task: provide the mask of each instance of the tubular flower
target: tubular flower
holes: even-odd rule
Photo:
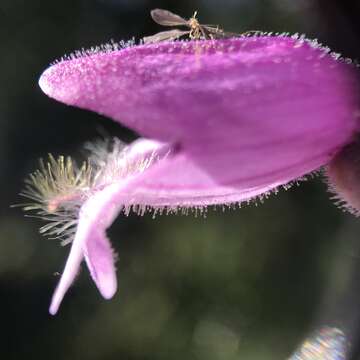
[[[209,205],[238,203],[269,194],[279,186],[288,184],[325,165],[356,137],[360,126],[357,99],[356,71],[354,66],[315,43],[300,37],[262,35],[219,40],[175,41],[133,46],[120,49],[108,47],[103,51],[78,54],[55,63],[42,74],[38,84],[47,95],[66,104],[88,109],[107,116],[134,130],[143,137],[151,140],[141,139],[119,151],[94,151],[94,170],[89,181],[77,190],[48,198],[39,195],[39,186],[35,190],[42,201],[40,210],[49,214],[49,206],[64,207],[76,202],[74,229],[71,251],[50,308],[52,315],[56,312],[65,293],[73,281],[84,257],[95,282],[104,298],[110,298],[116,290],[116,279],[111,248],[105,232],[119,212],[135,207],[140,213],[149,208],[174,210],[188,208],[204,208]]]

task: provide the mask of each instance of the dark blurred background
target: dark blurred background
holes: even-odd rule
[[[40,221],[23,217],[22,210],[8,206],[22,201],[18,194],[28,173],[37,168],[37,159],[49,153],[79,156],[84,142],[96,139],[103,131],[129,141],[137,136],[132,132],[99,115],[59,104],[42,94],[37,84],[40,73],[54,60],[77,49],[133,37],[139,38],[161,31],[148,14],[153,7],[166,8],[189,18],[196,9],[203,23],[220,24],[232,33],[256,30],[305,33],[309,37],[318,39],[346,57],[360,58],[360,7],[356,1],[306,0],[200,0],[196,1],[114,0],[65,0],[61,1],[27,0],[0,0],[0,155],[1,171],[0,186],[0,359],[118,359],[155,360],[159,359],[190,360],[275,360],[288,358],[307,335],[325,325],[340,328],[352,345],[354,360],[357,356],[360,297],[360,221],[334,207],[320,176],[271,198],[258,206],[252,205],[236,210],[210,210],[207,217],[179,216],[120,216],[109,231],[113,245],[119,255],[118,268],[119,291],[111,301],[102,300],[85,267],[67,296],[57,317],[48,316],[49,299],[59,278],[55,274],[62,270],[69,248],[63,247],[55,240],[46,240],[38,232]]]

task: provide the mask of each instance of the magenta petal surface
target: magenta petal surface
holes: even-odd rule
[[[241,134],[240,145],[253,144],[256,136],[256,142],[268,141],[291,133],[295,136],[305,128],[309,133],[331,126],[337,126],[345,120],[349,120],[349,105],[353,105],[353,73],[349,72],[350,66],[336,60],[322,49],[312,47],[308,42],[285,37],[272,37],[267,36],[210,41],[170,42],[130,48],[61,62],[50,67],[40,78],[40,86],[46,94],[64,103],[89,109],[108,116],[138,131],[142,136],[170,141],[192,139],[196,136],[200,140],[222,137],[230,131],[236,131],[234,135]]]
[[[262,36],[210,41],[171,42],[132,47],[126,49],[60,62],[46,70],[40,80],[40,86],[50,96],[67,104],[89,109],[108,116],[148,137],[178,145],[180,150],[191,161],[191,165],[214,180],[205,184],[202,179],[180,172],[178,180],[161,178],[156,182],[147,181],[146,187],[172,189],[179,188],[186,193],[197,196],[199,188],[207,188],[203,196],[217,193],[220,188],[228,188],[235,194],[230,198],[237,202],[254,188],[270,188],[289,181],[313,170],[324,164],[345,144],[350,140],[359,127],[354,70],[352,66],[336,59],[307,41],[280,36]],[[185,166],[186,161],[178,157],[178,165]],[[210,185],[219,186],[212,193]]]
[[[246,160],[243,166],[232,163],[233,157],[223,162],[204,158],[204,163],[200,165],[188,152],[181,152],[165,159],[158,163],[136,178],[117,194],[114,192],[114,202],[121,202],[127,205],[132,204],[150,205],[154,207],[165,206],[170,208],[185,207],[200,207],[218,204],[225,204],[246,201],[268,192],[281,185],[289,183],[310,169],[315,169],[322,165],[329,157],[322,156],[309,159],[304,163],[300,162],[291,167],[277,168],[273,170],[268,162],[262,158],[260,168],[253,171],[259,174],[252,177],[248,173],[257,163],[248,163],[252,166],[246,166]],[[227,173],[226,166],[230,169]],[[261,172],[266,170],[268,173]]]

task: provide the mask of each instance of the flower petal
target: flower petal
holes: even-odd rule
[[[95,111],[108,116],[137,131],[144,136],[168,142],[179,142],[193,145],[195,138],[200,147],[216,140],[228,143],[229,139],[240,147],[280,141],[284,138],[304,136],[316,143],[319,135],[326,135],[327,129],[334,129],[318,144],[333,147],[346,141],[358,125],[354,112],[356,105],[355,79],[352,66],[338,60],[310,42],[281,36],[265,36],[207,41],[172,42],[138,46],[108,53],[102,53],[61,62],[47,69],[38,82],[45,93],[62,102]]]
[[[83,258],[82,236],[81,231],[78,230],[71,247],[70,253],[67,260],[66,264],[59,283],[53,294],[49,310],[50,314],[55,315],[57,312],[64,296],[76,277],[78,273],[81,262]]]
[[[198,195],[199,186],[207,189],[201,197],[208,197],[207,203],[218,202],[224,195],[219,190],[225,187],[231,191],[232,197],[224,196],[232,201],[240,201],[251,193],[250,188],[271,188],[297,178],[325,164],[343,146],[348,143],[359,129],[356,80],[352,66],[337,60],[323,50],[304,40],[297,40],[283,36],[273,37],[266,36],[209,41],[172,42],[140,46],[61,62],[47,69],[40,79],[40,86],[48,95],[66,103],[90,109],[109,116],[136,130],[141,134],[175,144],[186,154],[186,160],[178,159],[178,166],[169,164],[173,172],[150,185],[154,177],[147,181],[147,188],[159,189],[181,187],[183,192],[189,194],[189,201]],[[202,173],[201,177],[186,174],[186,161]],[[203,180],[204,173],[215,179],[205,184]],[[179,172],[178,177],[171,176]]]
[[[54,293],[51,303],[49,312],[54,315],[58,310],[62,300],[65,294],[73,282],[78,272],[83,257],[85,257],[86,262],[93,280],[104,298],[109,299],[114,295],[117,289],[117,281],[115,269],[113,252],[109,241],[106,235],[106,230],[111,224],[125,203],[118,202],[114,202],[114,194],[122,193],[121,192],[133,178],[142,173],[144,165],[144,161],[150,159],[154,162],[159,161],[162,156],[166,156],[169,150],[167,144],[145,139],[141,139],[136,141],[123,150],[127,156],[120,159],[120,164],[116,164],[130,170],[127,175],[119,179],[114,183],[105,187],[101,190],[93,191],[92,195],[85,201],[80,210],[77,228],[68,259],[59,283]]]
[[[59,283],[54,293],[49,310],[51,314],[55,315],[65,294],[73,282],[78,272],[82,260],[84,255],[88,265],[91,275],[101,294],[106,298],[111,298],[116,291],[117,283],[115,269],[113,262],[113,252],[103,230],[109,226],[116,215],[107,208],[107,218],[104,218],[102,212],[103,208],[102,204],[109,202],[106,189],[100,195],[96,193],[85,202],[80,211],[77,229],[67,262]]]
[[[146,136],[168,143],[173,152],[168,156],[161,156],[149,166],[101,187],[90,196],[81,209],[77,231],[63,275],[53,297],[50,312],[55,314],[64,295],[76,276],[81,260],[85,257],[93,279],[104,297],[110,298],[116,290],[116,278],[111,247],[106,236],[106,230],[122,208],[134,205],[177,208],[236,202],[247,200],[287,183],[327,163],[341,147],[350,142],[359,129],[356,80],[351,66],[334,58],[309,42],[280,36],[274,37],[261,37],[206,41],[172,42],[136,47],[63,61],[45,71],[39,82],[44,92],[58,100],[107,115]],[[149,151],[134,147],[134,153],[129,152],[129,159],[142,159]],[[158,147],[166,150],[167,145]]]
[[[270,172],[252,179],[248,177],[248,166],[240,167],[235,173],[245,176],[232,183],[227,183],[226,173],[221,170],[222,166],[233,167],[228,161],[224,164],[215,159],[212,163],[204,152],[204,159],[209,162],[208,166],[220,169],[217,177],[212,176],[205,170],[207,166],[201,166],[185,151],[174,151],[167,156],[158,158],[151,166],[142,171],[134,173],[107,186],[100,190],[94,192],[81,208],[76,235],[62,276],[53,297],[50,309],[51,315],[56,313],[65,294],[75,278],[84,255],[92,277],[102,295],[107,299],[112,297],[116,291],[117,287],[115,268],[113,264],[113,253],[105,232],[121,210],[133,205],[171,208],[175,210],[179,207],[200,207],[212,204],[221,204],[248,200],[256,196],[266,193],[279,185],[290,181],[307,166],[316,167],[325,159],[321,156],[310,159],[306,162],[271,171],[267,161],[258,163],[262,169],[266,168]],[[136,162],[140,159],[145,159],[158,150],[160,155],[168,147],[163,144],[141,139],[135,142],[128,150],[129,158]]]
[[[131,181],[126,188],[122,188],[117,197],[115,190],[113,199],[115,203],[120,202],[125,205],[135,205],[139,204],[156,208],[164,206],[172,208],[183,207],[203,207],[208,205],[238,203],[249,200],[263,194],[267,195],[270,191],[275,189],[279,186],[290,182],[308,172],[322,165],[330,156],[322,154],[310,159],[302,159],[291,166],[277,167],[272,168],[272,164],[260,153],[258,162],[250,163],[246,162],[246,153],[243,154],[242,161],[238,165],[234,165],[234,156],[227,159],[216,159],[212,161],[204,155],[204,163],[200,162],[190,154],[184,151],[162,160]],[[257,163],[259,169],[253,169]],[[226,166],[230,169],[227,173]]]
[[[112,249],[109,240],[102,232],[95,228],[84,245],[84,256],[92,278],[104,298],[109,299],[114,295],[117,289],[117,282],[114,264],[114,258]]]

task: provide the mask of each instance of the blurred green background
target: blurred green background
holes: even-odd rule
[[[84,142],[97,138],[102,131],[129,141],[137,135],[99,115],[59,104],[42,94],[37,84],[38,77],[51,61],[77,49],[133,37],[139,38],[161,30],[149,17],[150,10],[157,7],[169,9],[188,18],[196,9],[203,23],[221,24],[227,31],[238,32],[255,29],[304,33],[327,44],[347,57],[359,57],[359,29],[356,20],[359,9],[356,1],[348,8],[334,1],[288,0],[235,0],[161,1],[139,0],[64,0],[60,2],[37,0],[0,0],[0,121],[1,203],[0,212],[0,359],[104,359],[155,360],[159,359],[190,360],[269,360],[287,359],[309,331],[323,325],[337,325],[356,343],[360,303],[359,239],[360,222],[333,206],[321,176],[273,196],[263,204],[253,205],[234,210],[210,210],[206,217],[182,216],[120,216],[109,231],[113,245],[119,255],[118,266],[119,291],[111,301],[102,300],[85,267],[67,296],[57,317],[48,316],[49,301],[69,251],[55,240],[45,240],[38,232],[40,221],[23,217],[20,209],[8,207],[22,201],[18,194],[23,186],[23,179],[37,167],[37,159],[49,153],[79,156]]]

